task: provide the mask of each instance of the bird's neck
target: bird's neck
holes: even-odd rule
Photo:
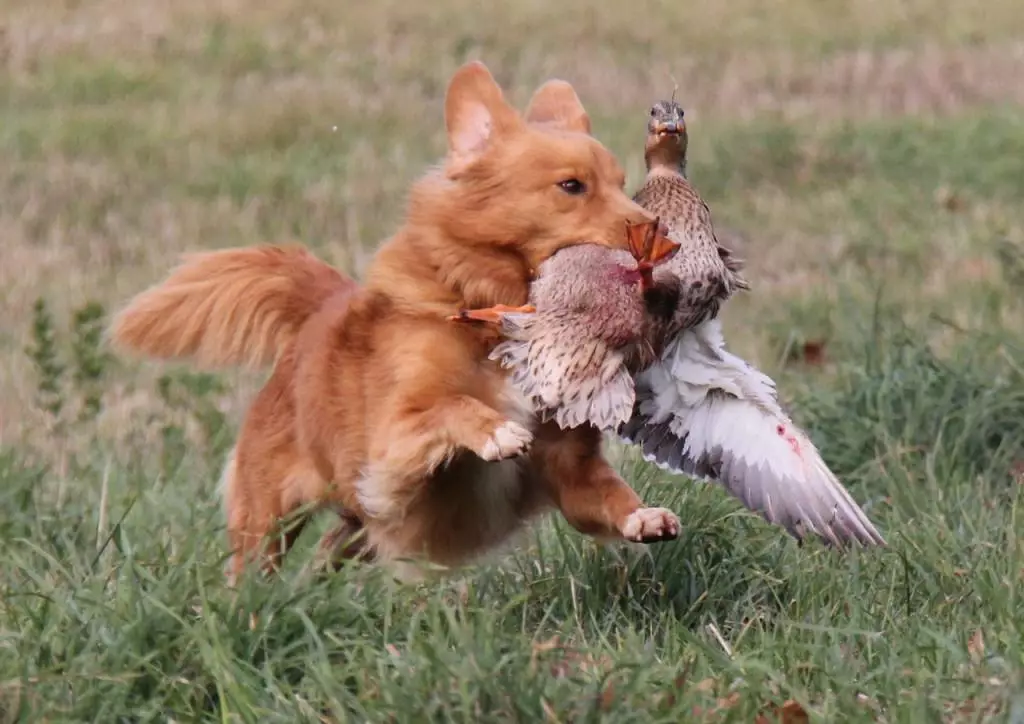
[[[653,149],[645,155],[645,159],[649,176],[663,175],[666,176],[678,176],[687,177],[687,160],[685,155],[673,154],[657,149]]]

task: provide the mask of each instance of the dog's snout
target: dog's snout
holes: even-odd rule
[[[656,217],[642,208],[643,207],[636,206],[634,213],[627,215],[628,223],[634,225],[654,222]],[[661,224],[659,224],[659,232],[661,229]]]

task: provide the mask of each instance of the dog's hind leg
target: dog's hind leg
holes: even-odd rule
[[[270,494],[252,495],[251,485],[243,489],[243,480],[240,475],[236,450],[231,450],[221,478],[221,490],[226,517],[231,555],[227,564],[227,584],[233,587],[249,562],[258,562],[263,573],[268,574],[277,572],[284,556],[302,533],[313,511],[301,511],[297,505],[295,510],[283,511],[276,496],[270,488],[256,488]]]
[[[233,447],[229,452],[219,482],[219,488],[222,504],[222,510],[227,523],[229,542],[231,553],[226,563],[225,574],[229,586],[234,587],[244,567],[242,538],[239,531],[245,526],[239,524],[247,517],[244,511],[239,510],[241,503],[237,487],[238,483],[237,458],[237,447]]]
[[[368,543],[366,530],[358,519],[342,511],[339,515],[339,521],[322,535],[319,544],[318,558],[321,567],[336,571],[343,566],[345,561],[356,560],[371,562],[375,559],[375,551]]]

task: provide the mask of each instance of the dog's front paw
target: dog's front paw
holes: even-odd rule
[[[507,421],[495,429],[494,434],[487,440],[479,454],[485,461],[497,461],[521,455],[528,450],[533,440],[533,435],[528,429],[518,423]]]
[[[629,515],[621,526],[620,533],[628,540],[647,543],[672,540],[678,537],[680,530],[680,524],[676,515],[664,508],[640,508]]]

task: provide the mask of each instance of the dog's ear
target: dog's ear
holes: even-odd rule
[[[449,165],[453,167],[461,167],[474,159],[495,136],[518,125],[520,121],[518,114],[505,100],[502,91],[485,65],[479,61],[472,61],[459,68],[450,81],[445,99],[445,117],[448,137]]]
[[[548,124],[563,130],[581,132],[589,135],[591,131],[590,119],[572,86],[568,82],[556,79],[552,79],[540,86],[531,98],[525,117],[528,122]]]

